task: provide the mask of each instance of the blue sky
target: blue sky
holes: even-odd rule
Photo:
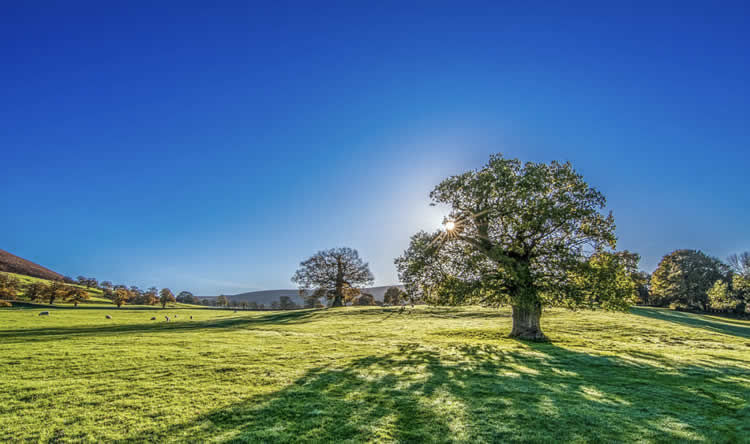
[[[570,160],[592,185],[604,192],[616,219],[619,247],[642,253],[642,268],[651,272],[663,255],[677,248],[697,248],[719,257],[750,249],[750,132],[750,10],[740,2],[647,2],[614,8],[598,2],[566,6],[529,2],[372,2],[367,8],[343,2],[329,4],[225,2],[207,7],[184,1],[142,3],[4,2],[0,11],[0,247],[68,275],[84,274],[125,284],[167,286],[204,295],[293,286],[289,281],[299,262],[319,249],[351,245],[369,262],[378,286],[397,282],[393,259],[406,248],[411,233],[439,226],[443,210],[429,207],[428,193],[443,177],[481,166],[494,151],[529,161]]]

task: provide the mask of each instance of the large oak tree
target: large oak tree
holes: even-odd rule
[[[292,282],[296,283],[301,290],[314,292],[318,297],[324,297],[330,301],[332,307],[342,306],[345,300],[349,299],[359,294],[358,289],[363,286],[372,284],[374,278],[367,263],[363,262],[356,250],[346,247],[321,251],[303,262],[292,278]]]
[[[540,324],[543,306],[561,305],[573,308],[595,304],[607,308],[623,308],[634,295],[634,286],[627,280],[634,256],[613,253],[616,243],[613,215],[603,213],[606,201],[602,193],[589,186],[569,163],[525,163],[494,154],[483,168],[447,178],[430,193],[432,205],[446,205],[451,208],[444,229],[433,233],[420,232],[413,236],[408,250],[395,261],[402,281],[411,297],[434,303],[453,305],[469,303],[492,305],[508,304],[512,306],[513,326],[511,336],[528,339],[545,339]]]

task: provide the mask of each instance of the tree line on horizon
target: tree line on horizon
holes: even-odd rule
[[[189,291],[182,291],[176,297],[169,288],[159,289],[153,286],[146,290],[142,290],[136,286],[114,285],[109,281],[98,282],[95,278],[90,278],[79,276],[76,281],[67,277],[57,281],[48,281],[36,280],[24,285],[17,277],[0,272],[0,299],[12,301],[17,299],[19,292],[32,302],[46,302],[51,305],[57,301],[72,302],[76,307],[81,303],[92,299],[89,290],[95,289],[101,291],[103,297],[109,300],[119,308],[126,304],[141,305],[155,305],[160,304],[164,309],[168,303],[180,302],[189,304],[198,303],[198,298],[195,298]],[[3,306],[11,305],[6,302]]]

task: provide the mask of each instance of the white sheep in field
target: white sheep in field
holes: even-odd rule
[[[108,315],[105,316],[106,319],[112,319],[112,316],[108,314]]]
[[[39,313],[39,316],[49,316],[50,313],[48,311],[44,311]]]

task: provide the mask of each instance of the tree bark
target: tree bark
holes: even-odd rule
[[[343,306],[343,299],[344,295],[343,292],[344,284],[344,280],[343,265],[340,257],[337,262],[337,274],[336,278],[335,289],[334,300],[331,306],[334,307],[339,307]]]
[[[510,336],[516,338],[528,340],[540,341],[547,340],[541,329],[540,322],[542,311],[541,303],[537,303],[528,306],[524,305],[513,305],[512,310],[513,326]]]

